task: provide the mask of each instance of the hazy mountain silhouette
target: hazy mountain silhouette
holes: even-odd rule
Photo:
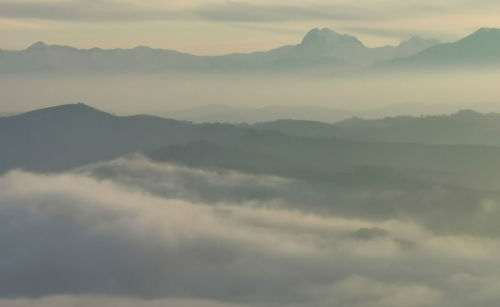
[[[434,40],[426,40],[415,37],[397,46],[389,46],[378,48],[369,48],[363,45],[356,37],[326,29],[313,29],[307,33],[300,44],[280,47],[269,51],[244,54],[233,54],[218,56],[198,56],[171,50],[155,49],[145,46],[141,46],[131,49],[111,49],[107,50],[98,48],[86,49],[78,49],[66,46],[48,45],[42,42],[37,42],[25,50],[17,51],[0,50],[0,73],[21,72],[159,72],[182,71],[214,72],[242,70],[247,71],[257,70],[278,71],[284,71],[300,69],[326,69],[343,70],[375,63],[384,60],[392,59],[413,54],[438,43]]]
[[[395,59],[376,65],[379,68],[392,68],[396,69],[409,68],[433,68],[454,67],[458,68],[463,67],[488,67],[500,65],[500,29],[490,28],[481,28],[470,35],[456,42],[450,43],[445,43],[433,46],[414,55],[405,58]]]
[[[174,51],[168,50],[153,49],[148,47],[141,46],[131,49],[112,49],[106,50],[98,48],[86,49],[79,49],[66,46],[52,45],[48,45],[42,42],[37,42],[25,50],[17,51],[0,51],[0,72],[8,73],[11,72],[109,72],[150,72],[179,69],[188,70],[201,65],[200,58],[192,55],[179,53]]]
[[[495,113],[483,114],[469,110],[463,110],[451,115],[411,117],[413,116],[406,116],[392,117],[370,120],[358,118],[354,118],[331,124],[309,121],[285,120],[255,124],[253,127],[260,129],[273,130],[292,135],[312,137],[333,137],[364,141],[398,142],[434,144],[468,144],[500,146],[500,114]]]
[[[374,48],[374,50],[378,55],[381,58],[385,60],[401,58],[411,56],[421,51],[433,46],[440,44],[440,41],[433,39],[425,39],[419,36],[415,35],[408,40],[402,42],[397,46],[386,46],[382,47]]]
[[[361,110],[353,110],[309,105],[305,106],[281,105],[251,108],[225,105],[207,105],[189,108],[182,110],[168,112],[164,115],[168,118],[191,121],[197,123],[213,123],[217,122],[232,123],[247,123],[249,124],[267,122],[286,119],[312,121],[329,123],[333,123],[355,117],[370,119],[376,119],[388,117],[412,115],[429,115],[450,114],[469,107],[468,105],[462,106],[445,104],[401,103],[397,104]],[[500,110],[500,106],[493,104],[474,104],[474,108],[491,111],[492,110]]]
[[[281,119],[289,119],[310,120],[326,122],[334,122],[352,117],[354,113],[350,111],[325,107],[315,106],[270,106],[258,108],[242,107],[238,107],[223,105],[207,105],[203,106],[190,108],[183,110],[169,112],[165,115],[170,118],[192,121],[198,123],[211,123],[215,122],[238,123],[250,123],[274,121]]]
[[[308,32],[301,43],[289,51],[298,55],[296,57],[311,58],[325,58],[330,57],[339,59],[358,66],[362,66],[372,64],[380,61],[402,57],[414,54],[433,45],[440,43],[435,40],[428,40],[413,36],[410,40],[401,42],[399,46],[388,46],[373,48],[368,48],[354,36],[346,34],[341,34],[326,28],[322,29],[314,29]]]
[[[370,71],[389,69],[413,69],[477,67],[487,68],[500,65],[500,29],[482,28],[466,37],[454,43],[440,43],[435,40],[427,40],[416,36],[395,46],[388,46],[372,48],[367,47],[354,36],[338,33],[329,29],[314,29],[308,32],[299,44],[280,47],[267,51],[244,54],[232,54],[217,56],[199,56],[170,50],[158,49],[142,46],[131,49],[79,49],[66,46],[50,45],[40,42],[34,44],[25,50],[17,51],[0,50],[0,73],[27,72],[122,72],[126,73],[167,72],[208,72],[253,71],[280,72],[298,70],[323,70],[331,72],[343,72],[371,66]]]

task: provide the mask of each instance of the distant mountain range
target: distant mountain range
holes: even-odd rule
[[[214,123],[219,122],[239,124],[240,123],[247,123],[251,124],[259,122],[266,122],[281,119],[311,120],[331,123],[352,117],[354,113],[347,110],[316,106],[270,106],[257,108],[229,106],[225,105],[206,105],[199,107],[194,107],[182,110],[168,112],[164,115],[169,118],[191,121],[195,123]]]
[[[333,123],[355,117],[370,119],[374,119],[406,115],[434,115],[455,113],[461,109],[466,109],[471,107],[467,105],[435,104],[411,103],[402,103],[394,105],[389,105],[381,107],[362,110],[362,111],[326,107],[310,105],[306,106],[299,106],[283,105],[260,107],[253,108],[247,107],[240,107],[224,105],[207,105],[199,107],[194,107],[181,110],[168,112],[164,114],[168,118],[191,121],[197,123],[214,123],[218,122],[231,123],[247,123],[249,124],[274,121],[285,119],[317,121],[328,123]],[[473,108],[485,112],[495,112],[500,109],[500,104],[484,104],[476,103]]]
[[[329,29],[314,29],[308,32],[299,44],[280,47],[268,51],[243,54],[233,54],[217,56],[200,56],[169,50],[158,49],[142,46],[131,49],[79,49],[66,46],[50,45],[40,42],[34,44],[27,49],[18,51],[0,50],[0,73],[39,72],[111,72],[120,73],[183,72],[282,72],[316,70],[331,72],[347,72],[366,68],[378,70],[391,69],[398,70],[461,67],[488,67],[500,65],[500,29],[482,28],[466,37],[454,43],[442,43],[433,39],[424,39],[416,36],[395,46],[389,46],[370,48],[366,46],[354,36],[338,33]]]
[[[34,44],[25,50],[17,51],[0,50],[0,73],[29,72],[138,72],[185,72],[274,71],[281,72],[285,71],[308,70],[348,71],[381,62],[410,56],[440,43],[436,40],[426,39],[415,36],[408,40],[402,42],[397,46],[387,46],[375,48],[368,48],[354,36],[338,33],[329,29],[313,29],[306,34],[301,43],[277,48],[269,51],[244,54],[233,54],[218,56],[198,56],[171,50],[155,49],[145,46],[141,46],[131,49],[113,49],[107,50],[98,48],[86,49],[79,49],[66,46],[50,45],[40,42]]]
[[[427,116],[414,117],[410,116],[401,116],[370,120],[358,118],[354,118],[330,124],[312,121],[294,120],[279,120],[271,122],[259,123],[252,125],[253,129],[272,130],[291,135],[308,137],[337,138],[361,141],[380,142],[435,144],[448,144],[487,145],[500,146],[500,114],[496,113],[483,114],[470,110],[461,110],[453,115]]]
[[[386,69],[391,68],[396,70],[405,69],[451,68],[468,68],[472,67],[483,68],[500,67],[500,29],[492,28],[482,28],[457,42],[437,44],[411,56],[394,59],[375,65],[376,68],[381,68]]]

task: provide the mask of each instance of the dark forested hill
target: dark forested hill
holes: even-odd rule
[[[86,163],[109,159],[125,154],[135,152],[147,152],[162,146],[173,144],[180,144],[213,135],[221,138],[232,137],[233,133],[242,133],[245,129],[230,127],[226,130],[224,125],[213,124],[196,126],[191,123],[143,115],[124,117],[120,117],[94,109],[84,104],[72,104],[42,109],[10,117],[0,118],[0,171],[16,168],[27,168],[37,170],[58,170],[72,167]]]

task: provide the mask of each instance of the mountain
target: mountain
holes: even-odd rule
[[[240,133],[244,133],[244,129],[217,124],[196,126],[191,123],[144,115],[120,117],[95,109],[84,104],[71,104],[42,109],[10,117],[0,118],[0,142],[2,146],[0,153],[0,172],[15,168],[26,168],[41,171],[57,170],[70,168],[87,163],[111,159],[126,154],[136,152],[147,152],[165,146],[184,143],[203,139],[213,140],[217,138],[235,138]]]
[[[389,59],[393,59],[415,54],[422,50],[439,43],[437,40],[427,40],[415,36],[409,40],[401,42],[398,46],[388,46],[372,48],[366,47],[357,37],[346,34],[342,34],[326,28],[320,29],[315,28],[307,33],[300,44],[288,47],[287,52],[283,56],[294,58],[323,59],[334,58],[360,67]]]
[[[469,110],[463,110],[451,115],[411,117],[413,116],[401,116],[370,120],[358,118],[354,118],[338,122],[334,124],[329,124],[311,121],[283,120],[252,125],[257,129],[278,131],[290,135],[327,138],[338,138],[362,141],[381,142],[398,142],[430,144],[459,144],[500,146],[500,114],[495,113],[483,114]]]
[[[375,48],[373,49],[377,56],[379,60],[386,60],[402,58],[408,57],[416,54],[421,51],[441,43],[437,40],[433,39],[425,39],[419,36],[414,36],[409,39],[401,42],[398,46],[387,46]]]
[[[406,143],[419,140],[412,136],[411,131],[425,135],[437,142],[449,143],[448,136],[458,140],[465,137],[462,132],[484,121],[480,115],[467,111],[449,118],[432,117],[427,123],[425,119],[388,119],[381,121],[382,130],[369,127],[364,130],[349,127],[349,121],[336,125],[313,123],[279,122],[275,125],[242,127],[228,124],[196,124],[144,115],[121,117],[95,109],[84,104],[71,104],[42,109],[22,114],[0,119],[0,173],[17,168],[41,171],[55,171],[67,169],[94,162],[112,159],[132,153],[146,153],[157,159],[189,164],[242,170],[247,172],[276,174],[296,178],[335,178],[340,173],[367,166],[378,168],[390,167],[401,170],[431,170],[443,172],[443,176],[454,182],[461,181],[461,176],[449,178],[445,174],[467,173],[473,171],[490,174],[500,168],[500,147],[473,145],[455,145]],[[401,130],[399,142],[386,142],[377,131],[390,131]],[[431,135],[444,126],[449,127],[441,139]],[[500,115],[488,115],[492,125],[500,121]],[[393,121],[407,123],[393,126],[384,123]],[[463,130],[453,130],[452,128],[465,123]],[[437,128],[417,132],[424,126]],[[490,136],[498,135],[496,128],[491,131]],[[376,131],[363,134],[358,131]],[[476,128],[475,133],[484,131]]]
[[[471,110],[462,110],[449,116],[398,117],[375,120],[367,120],[353,119],[337,123],[335,126],[338,130],[337,136],[361,140],[387,141],[394,142],[414,142],[432,144],[476,144],[500,146],[500,141],[498,137],[500,134],[500,114],[495,113],[485,114],[478,113]]]
[[[440,44],[431,47],[411,56],[404,58],[395,59],[382,63],[376,65],[377,68],[390,68],[394,69],[413,68],[422,68],[427,69],[432,68],[459,67],[483,67],[500,66],[500,29],[490,28],[482,28],[457,42]]]
[[[466,110],[447,116],[410,117],[406,116],[373,120],[352,119],[332,124],[309,121],[283,120],[251,125],[213,124],[199,124],[145,115],[126,116],[122,117],[101,111],[84,104],[71,104],[47,108],[12,116],[0,118],[0,173],[15,168],[25,168],[40,171],[62,170],[93,162],[107,160],[131,153],[150,153],[163,148],[179,147],[200,142],[207,142],[218,148],[222,146],[234,154],[241,153],[241,158],[254,154],[252,168],[260,168],[254,157],[262,157],[270,161],[279,160],[278,167],[288,161],[286,155],[275,157],[281,142],[287,143],[286,148],[298,155],[308,147],[322,156],[321,160],[313,160],[309,163],[327,163],[340,162],[335,167],[342,168],[350,163],[354,166],[360,164],[390,165],[394,159],[402,159],[404,167],[410,167],[414,162],[406,159],[414,155],[411,150],[428,152],[427,161],[432,161],[433,151],[447,151],[443,145],[477,146],[481,147],[449,147],[451,156],[464,154],[457,149],[478,151],[473,155],[483,155],[481,163],[491,160],[490,151],[496,153],[497,149],[487,149],[483,145],[500,146],[500,114],[482,114]],[[342,153],[330,156],[322,151],[325,146],[337,150],[342,147]],[[395,157],[389,152],[395,148],[404,151],[405,157]],[[367,156],[359,161],[359,149],[367,154],[381,152],[371,157]],[[196,153],[210,159],[212,151]]]
[[[353,116],[353,112],[345,110],[316,106],[272,106],[257,108],[227,106],[225,105],[205,105],[207,106],[195,107],[183,110],[169,112],[165,115],[170,118],[192,121],[198,123],[212,123],[216,122],[235,123],[246,123],[251,124],[259,122],[267,122],[282,119],[289,119],[310,120],[326,122],[333,122],[349,118]]]
[[[179,53],[174,51],[168,50],[153,49],[148,47],[137,47],[133,49],[112,49],[106,50],[98,48],[86,49],[79,49],[71,47],[55,45],[48,45],[42,42],[39,42],[32,45],[27,49],[19,51],[0,51],[0,72],[4,73],[19,72],[105,72],[109,71],[118,72],[153,72],[180,69],[187,70],[192,69],[201,65],[200,58],[192,55]]]
[[[462,109],[471,107],[467,105],[461,106],[456,105],[442,104],[403,103],[374,108],[361,110],[352,110],[310,105],[306,106],[281,105],[251,108],[225,105],[207,105],[168,112],[163,115],[169,118],[191,121],[197,123],[213,123],[217,122],[232,123],[245,123],[250,124],[268,122],[286,119],[331,123],[355,117],[370,119],[375,119],[407,115],[419,116],[423,114],[428,115],[450,114]],[[479,104],[475,103],[474,108],[484,110],[488,112],[500,110],[500,106],[495,104]]]
[[[325,29],[314,29],[308,32],[301,43],[298,45],[291,51],[300,57],[309,58],[336,58],[348,62],[352,64],[363,65],[376,61],[375,54],[354,36],[338,33],[329,29],[323,28]]]
[[[386,60],[414,54],[437,43],[437,41],[414,38],[402,43],[398,46],[388,46],[380,48],[368,48],[355,37],[347,34],[341,34],[328,29],[313,29],[306,34],[301,43],[296,45],[284,46],[264,52],[257,52],[245,54],[233,54],[218,56],[198,56],[171,50],[155,49],[141,45],[132,49],[79,49],[67,46],[49,45],[42,42],[37,42],[25,50],[17,51],[0,50],[0,73],[29,72],[119,72],[127,73],[160,72],[187,72],[191,71],[204,72],[253,71],[281,71],[317,69],[324,69],[336,71],[344,71]]]
[[[244,54],[232,54],[217,56],[200,56],[173,51],[140,46],[132,49],[79,49],[66,46],[50,45],[40,42],[34,44],[25,50],[17,51],[0,50],[0,73],[29,72],[110,72],[121,73],[180,72],[280,72],[316,70],[322,70],[330,72],[346,72],[368,67],[368,71],[387,70],[475,67],[492,67],[500,66],[500,29],[490,28],[481,28],[467,37],[452,43],[441,43],[415,36],[395,46],[369,48],[354,36],[339,33],[329,29],[314,29],[308,32],[299,44],[280,47],[267,51]]]

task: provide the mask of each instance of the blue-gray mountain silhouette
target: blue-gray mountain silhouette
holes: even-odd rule
[[[387,62],[376,65],[380,68],[392,68],[396,69],[413,68],[422,68],[427,69],[447,67],[446,68],[476,67],[489,68],[492,66],[500,66],[500,29],[492,28],[482,28],[457,42],[438,44],[409,57],[391,60]]]
[[[462,110],[454,114],[438,116],[421,116],[417,117],[407,116],[402,116],[368,120],[359,118],[353,118],[333,124],[322,123],[313,121],[291,120],[281,120],[255,124],[254,128],[279,131],[287,134],[299,136],[328,138],[334,137],[338,138],[365,141],[434,144],[459,144],[500,146],[500,114],[495,113],[483,114],[470,110]]]
[[[48,45],[42,42],[37,42],[25,50],[17,51],[0,50],[0,73],[19,72],[136,72],[170,72],[181,71],[214,72],[237,71],[283,71],[311,69],[346,70],[364,66],[385,60],[392,59],[413,54],[438,43],[434,40],[427,40],[416,37],[402,43],[398,46],[388,46],[377,48],[369,48],[362,44],[356,37],[336,32],[328,29],[313,29],[307,33],[302,42],[296,45],[285,46],[263,52],[257,52],[246,54],[233,54],[218,56],[198,56],[171,50],[155,49],[141,45],[132,49],[111,49],[107,50],[98,48],[86,49],[79,49],[66,46]]]

